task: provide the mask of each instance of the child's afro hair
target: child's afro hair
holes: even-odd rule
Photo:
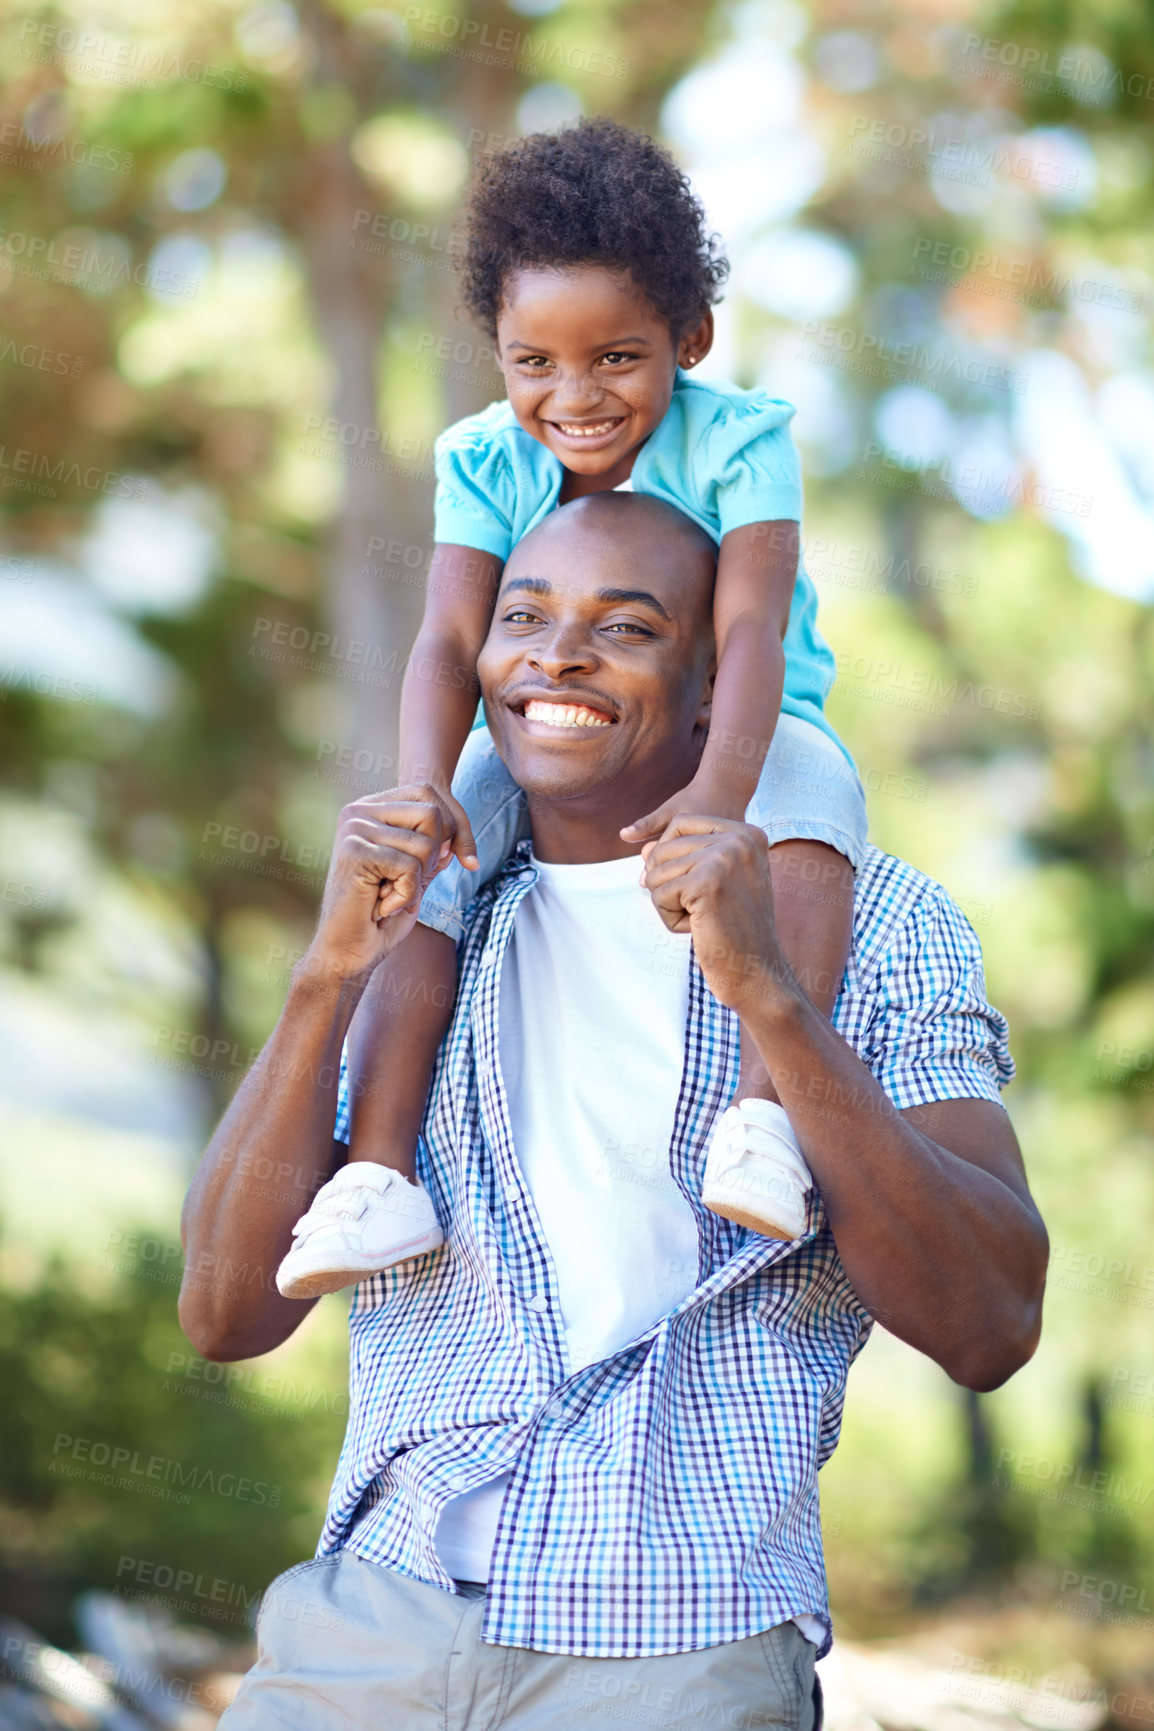
[[[508,273],[520,267],[561,267],[594,264],[626,270],[678,340],[718,298],[729,269],[717,236],[704,233],[704,209],[669,153],[647,136],[602,116],[557,131],[535,133],[481,157],[466,197],[467,239],[460,262],[464,305],[493,339]]]

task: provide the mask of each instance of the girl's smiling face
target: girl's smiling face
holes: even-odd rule
[[[562,268],[520,268],[509,273],[497,322],[496,358],[506,381],[508,398],[521,427],[548,447],[574,475],[600,478],[611,487],[628,476],[635,451],[660,422],[669,406],[678,365],[690,367],[708,351],[713,335],[712,314],[707,311],[696,326],[678,340],[626,271],[588,265]]]

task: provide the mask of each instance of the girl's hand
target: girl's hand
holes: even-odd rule
[[[628,825],[619,832],[626,842],[652,842],[661,837],[677,815],[710,817],[743,823],[746,807],[742,802],[739,809],[733,794],[727,790],[695,780],[652,812]]]
[[[447,865],[454,854],[465,869],[476,871],[479,867],[476,846],[469,819],[464,809],[448,789],[433,785],[427,789],[439,807],[442,822],[440,847],[421,886],[422,891]],[[381,918],[387,896],[383,891],[374,917]]]
[[[445,824],[445,839],[442,844],[437,870],[443,869],[451,855],[455,855],[464,868],[476,871],[479,866],[475,841],[467,813],[449,790],[438,788],[438,794],[442,807]]]

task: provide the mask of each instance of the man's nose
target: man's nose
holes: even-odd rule
[[[553,625],[546,637],[536,639],[527,657],[529,665],[546,677],[555,680],[569,674],[587,671],[597,664],[596,649],[587,627],[575,622],[559,622]]]

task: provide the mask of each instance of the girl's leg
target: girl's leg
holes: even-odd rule
[[[455,935],[464,932],[466,908],[480,886],[493,878],[527,829],[524,796],[509,776],[482,727],[469,736],[452,789],[469,814],[477,846],[479,871],[469,874],[454,860],[431,882],[421,902],[421,921],[397,951],[378,966],[348,1032],[350,1144],[348,1161],[321,1190],[297,1226],[292,1247],[277,1272],[278,1289],[289,1298],[312,1298],[437,1248],[444,1241],[431,1196],[415,1178],[416,1150],[438,1048],[450,1024],[457,984]]]
[[[360,1002],[348,1033],[349,1159],[319,1191],[292,1233],[292,1247],[277,1271],[277,1283],[285,1298],[318,1298],[437,1248],[445,1239],[428,1192],[416,1180],[417,1142],[436,1056],[457,996],[457,945],[442,932],[418,923],[399,947],[381,963]]]
[[[853,921],[854,871],[849,861],[829,844],[808,840],[792,839],[775,844],[770,851],[776,931],[784,956],[810,1000],[827,1018],[832,1014],[850,952]],[[777,1102],[778,1098],[757,1048],[743,1026],[737,1100],[752,1097]]]
[[[479,870],[467,873],[455,860],[433,880],[422,901],[421,921],[397,951],[377,968],[349,1030],[350,1162],[378,1163],[414,1180],[416,1146],[438,1048],[448,1028],[456,995],[457,973],[454,937],[463,933],[467,907],[479,889],[496,875],[528,828],[524,797],[494,750],[486,728],[478,727],[469,736],[453,781],[453,791],[470,816],[478,852]]]
[[[711,1144],[704,1175],[703,1200],[713,1211],[768,1237],[788,1240],[801,1235],[806,1219],[805,1195],[813,1182],[797,1139],[752,1038],[742,1023],[740,1070],[734,1102],[723,1116]],[[851,863],[830,844],[794,838],[771,847],[775,923],[783,955],[815,1007],[828,1017],[837,996],[851,947],[854,875]]]
[[[347,1039],[350,1140],[348,1160],[316,1196],[294,1231],[294,1243],[276,1272],[279,1290],[287,1298],[311,1300],[438,1248],[444,1240],[430,1195],[415,1179],[415,1151],[437,1052],[451,1016],[456,988],[456,945],[441,932],[419,923],[398,950],[379,965],[353,1019]]]
[[[363,1160],[393,1169],[411,1182],[415,1177],[415,1151],[437,1053],[450,1022],[457,986],[456,947],[451,937],[419,923],[403,944],[377,968],[348,1030],[348,1059],[350,1110],[350,1162]]]
[[[776,930],[783,955],[809,999],[824,1016],[832,1014],[853,941],[854,862],[860,863],[867,843],[864,797],[857,775],[832,739],[811,723],[782,714],[747,819],[765,830],[770,844]],[[773,1238],[793,1239],[803,1230],[811,1178],[796,1134],[772,1086],[766,1067],[748,1031],[742,1026],[740,1073],[733,1103],[719,1120],[707,1153],[702,1198],[717,1213]]]

